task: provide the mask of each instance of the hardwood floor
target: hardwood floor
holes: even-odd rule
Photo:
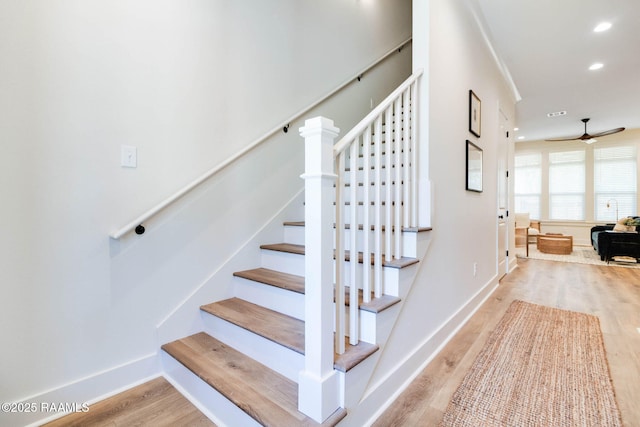
[[[640,406],[637,401],[640,394],[640,281],[640,269],[588,265],[536,260],[519,260],[519,268],[504,278],[496,291],[442,351],[375,423],[376,427],[414,427],[436,426],[440,421],[450,398],[466,373],[494,327],[514,299],[597,315],[600,319],[606,350],[618,403],[626,427],[640,426]],[[213,424],[161,377],[153,381],[91,406],[91,410],[85,414],[73,414],[55,421],[47,426],[132,426],[212,426]]]
[[[81,427],[116,426],[120,427],[139,426],[168,427],[180,426],[185,427],[216,427],[213,423],[179,393],[176,389],[163,378],[160,377],[90,406],[87,413],[74,413],[44,425],[48,427],[75,426]]]
[[[437,426],[450,399],[491,332],[513,300],[518,299],[539,304],[593,314],[599,317],[617,401],[621,412],[624,425],[628,427],[640,426],[640,407],[638,400],[640,389],[640,269],[534,260],[519,260],[519,268],[509,275],[504,277],[495,293],[491,296],[440,353],[373,425],[377,427],[404,426]]]

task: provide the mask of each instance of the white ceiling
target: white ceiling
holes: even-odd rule
[[[585,131],[581,118],[590,118],[587,131],[594,133],[618,127],[640,128],[640,0],[472,0],[478,3],[481,21],[497,55],[510,75],[521,99],[516,105],[516,123],[519,128],[515,135],[525,137],[525,141],[538,140],[547,138],[579,136]],[[612,29],[597,34],[592,30],[603,20],[612,23]],[[591,72],[587,67],[596,62],[604,63],[604,68]],[[547,112],[567,111],[566,115],[548,119]]]

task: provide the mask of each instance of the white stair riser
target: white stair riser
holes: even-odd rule
[[[373,173],[376,169],[376,157],[372,150],[369,157],[368,165],[371,171],[371,177],[373,177]],[[386,147],[383,147],[382,153],[380,157],[380,166],[383,170],[387,165],[387,154]],[[364,168],[365,159],[363,151],[361,152],[356,160],[357,168],[360,169]],[[392,164],[395,160],[395,154],[392,154],[390,160]],[[350,163],[347,163],[346,167],[350,168]],[[348,162],[351,160],[347,159],[346,161]]]
[[[378,343],[377,336],[376,332],[378,328],[378,314],[362,310],[360,312],[359,339],[362,341],[374,344]]]
[[[376,314],[362,310],[359,310],[359,319],[360,323],[358,331],[358,337],[359,341],[363,341],[372,344],[376,344],[375,338],[376,322]],[[344,306],[345,332],[345,337],[351,337],[350,330],[351,325],[350,306]],[[334,332],[336,331],[335,322],[335,315],[334,318]]]
[[[381,354],[381,350],[379,350],[354,367],[346,373],[341,373],[340,377],[342,394],[341,399],[342,406],[346,408],[352,408],[357,407],[360,400],[369,382],[376,365]]]
[[[364,268],[363,264],[358,263],[356,267],[356,279],[358,282],[356,287],[359,289],[363,289],[362,279]],[[345,270],[344,279],[344,285],[351,287],[352,284],[351,277],[350,263],[345,261],[344,266]],[[370,287],[373,292],[374,289],[374,274],[373,267],[369,267],[370,277]],[[382,270],[382,278],[383,288],[386,280],[385,273],[385,267]],[[335,270],[334,273],[335,276]]]
[[[401,303],[398,303],[379,313],[373,313],[365,311],[362,311],[361,323],[360,328],[361,340],[371,343],[378,344],[385,343],[387,340],[391,332],[396,319],[400,311]]]
[[[234,296],[247,301],[304,321],[304,294],[302,294],[277,287],[234,276]]]
[[[284,242],[287,243],[304,245],[304,227],[290,227],[291,229],[296,228],[300,230],[293,230],[289,232],[285,232]],[[357,247],[357,252],[365,252],[363,240],[364,231],[360,229],[355,232],[357,233],[356,240],[358,242]],[[369,253],[373,253],[375,241],[375,231],[369,231]],[[351,244],[350,237],[351,229],[345,229],[345,245],[346,250],[351,250]],[[381,236],[381,249],[384,254],[385,251],[385,235],[384,231]],[[334,248],[335,246],[335,233],[334,235]]]
[[[403,256],[417,258],[417,253],[416,249],[417,245],[418,233],[414,232],[403,232],[401,239],[402,252]],[[304,238],[305,226],[284,226],[284,242],[294,244],[304,245]],[[357,237],[358,245],[357,250],[360,252],[364,252],[362,243],[364,230],[357,230]],[[346,240],[345,248],[350,250],[350,229],[346,230],[345,236]],[[371,253],[373,251],[375,232],[370,230],[369,235]],[[383,253],[385,252],[385,244],[386,240],[385,235],[385,231],[383,231],[381,236],[381,245]],[[334,248],[335,246],[335,233],[334,235]]]
[[[267,250],[262,250],[262,267],[292,274],[304,276],[304,255],[293,254],[284,252]],[[396,296],[399,291],[398,284],[398,275],[407,268],[402,269],[383,267],[383,293],[389,295]],[[351,286],[350,262],[344,260],[343,267],[345,273],[344,282],[345,286]],[[363,263],[356,263],[356,270],[357,277],[361,279],[363,272]],[[373,266],[367,263],[370,273],[372,288],[374,277]],[[357,287],[362,288],[361,282],[359,282]],[[334,278],[335,276],[335,262],[334,264]]]
[[[351,203],[352,200],[351,187],[345,187],[343,191],[343,201],[346,203]],[[358,184],[356,191],[356,200],[360,202],[364,200],[364,195],[365,187]],[[368,191],[369,201],[371,203],[375,202],[376,198],[375,187],[371,185],[369,185],[366,187]],[[380,195],[382,201],[386,202],[387,198],[386,194],[387,190],[387,186],[386,184],[379,187]],[[395,185],[392,184],[391,190],[392,192],[390,200],[395,201],[396,199],[396,195],[395,193],[396,189]],[[402,198],[402,193],[400,197]]]
[[[384,151],[380,157],[380,167],[383,171],[389,166],[387,163],[387,154],[386,147],[383,147]],[[373,152],[372,152],[369,158],[369,167],[371,171],[370,176],[373,178],[374,171],[376,170],[376,157]],[[364,168],[365,158],[362,152],[357,159],[357,168],[360,170]],[[393,168],[398,161],[395,148],[391,153],[391,157],[389,160]],[[401,149],[399,153],[400,157],[400,164],[404,167],[405,160],[405,150]],[[346,163],[345,169],[350,169],[350,163]],[[407,151],[406,152],[411,156],[411,150]],[[347,157],[347,162],[351,161]],[[384,171],[383,173],[383,181],[384,179]],[[411,161],[409,158],[409,162]],[[362,182],[361,180],[358,182]]]
[[[286,243],[304,245],[305,241],[305,226],[292,226],[288,225],[284,227],[284,242]]]
[[[395,305],[379,313],[375,313],[364,310],[359,310],[360,323],[358,332],[360,341],[362,341],[373,344],[385,343],[391,331],[395,319],[399,311],[400,304]],[[349,315],[350,307],[345,305],[344,312],[346,323],[345,330],[346,336],[350,336],[350,317]],[[335,318],[334,320],[334,332],[335,330]]]
[[[402,238],[402,250],[403,256],[413,258],[418,258],[418,240],[421,233],[415,232],[404,232]]]
[[[261,252],[261,267],[282,272],[301,276],[305,275],[304,255],[294,254],[285,252],[262,249]]]
[[[384,292],[386,295],[397,296],[404,300],[406,297],[412,283],[413,278],[418,267],[418,264],[414,264],[401,269],[393,268],[388,268],[384,269],[385,279],[384,277],[385,288]]]
[[[164,351],[161,351],[161,357],[166,377],[195,405],[206,415],[210,411],[215,412],[214,416],[217,418],[212,421],[228,426],[261,427],[261,425],[221,394],[202,380],[196,375],[175,359]]]
[[[293,381],[297,382],[300,370],[304,368],[304,356],[283,346],[224,320],[204,312],[202,312],[204,327],[204,332],[252,358]]]
[[[364,239],[365,231],[360,229],[356,231],[356,251],[364,253],[374,253],[375,247],[375,231],[368,231],[369,245],[366,251],[364,245]],[[353,230],[352,228],[345,230],[345,233],[343,237],[344,241],[344,246],[346,250],[351,250],[351,234]],[[386,241],[385,232],[383,232],[380,237],[381,253],[385,254],[385,243]],[[335,236],[334,238],[334,248],[335,246]]]
[[[376,172],[375,165],[371,163],[368,175],[365,173],[361,166],[359,166],[355,178],[357,183],[369,182],[370,185],[375,179]],[[380,180],[382,183],[386,183],[382,186],[385,187],[388,180],[387,177],[387,169],[385,164],[382,164],[380,171]],[[352,175],[350,171],[346,171],[342,177],[342,185],[349,184],[352,182]],[[396,178],[396,172],[395,167],[392,166],[391,171],[392,171],[391,182],[395,182]]]
[[[351,223],[351,209],[355,205],[349,204],[344,206],[343,213],[344,223]],[[356,212],[357,222],[362,225],[363,219],[363,215],[365,208],[365,206],[359,203],[356,207]],[[369,214],[369,218],[370,224],[374,224],[375,218],[375,212],[376,206],[372,205],[369,205],[368,210]],[[387,205],[383,205],[381,212],[381,218],[380,220],[383,226],[385,225],[386,217],[386,213]],[[391,223],[393,226],[395,219],[395,206],[391,205]],[[403,208],[401,206],[400,220],[401,218],[401,224],[402,226]]]

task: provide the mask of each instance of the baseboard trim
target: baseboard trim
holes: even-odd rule
[[[35,427],[54,420],[68,414],[68,412],[42,412],[42,404],[77,404],[78,408],[85,404],[92,404],[158,377],[162,374],[157,353],[153,353],[120,365],[52,389],[21,399],[20,402],[35,403],[35,412],[13,413],[0,413],[0,425],[23,425],[29,427]]]
[[[363,399],[364,406],[372,409],[371,416],[364,420],[363,425],[371,425],[398,397],[415,379],[477,311],[500,285],[496,275],[454,313],[432,334],[419,346],[401,362],[397,365],[397,369],[385,376]],[[387,394],[389,390],[395,390],[391,395]],[[367,401],[372,402],[367,405]]]

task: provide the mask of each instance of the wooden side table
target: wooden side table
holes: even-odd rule
[[[545,234],[538,235],[537,244],[537,249],[543,253],[567,255],[572,253],[573,240],[573,236],[567,236],[560,234],[547,233]]]

